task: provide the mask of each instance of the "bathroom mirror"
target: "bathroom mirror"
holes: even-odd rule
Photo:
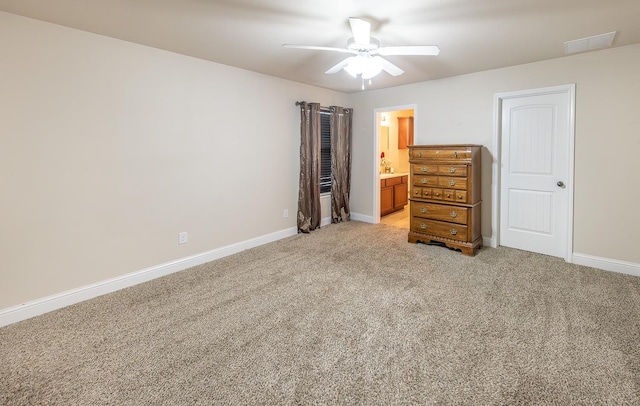
[[[386,143],[386,149],[389,150],[390,146],[389,131],[389,127],[380,126],[380,139],[381,143],[387,142]]]

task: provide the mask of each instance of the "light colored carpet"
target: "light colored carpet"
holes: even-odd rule
[[[444,248],[406,243],[406,229],[354,222],[328,226],[307,235],[299,235],[0,329],[0,405],[64,404],[73,405],[125,404],[129,405],[348,404],[384,405],[409,404],[529,405],[534,404],[640,404],[640,278],[566,264],[561,259],[505,248],[484,248],[473,259]]]

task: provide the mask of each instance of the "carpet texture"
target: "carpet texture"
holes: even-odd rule
[[[640,404],[640,278],[565,263],[562,259],[506,248],[484,248],[473,258],[440,247],[406,243],[408,231],[388,226],[353,222],[327,226],[306,236],[301,234],[0,329],[0,405],[62,404],[85,405],[117,404],[138,405],[344,404],[353,405],[437,404],[441,405]]]

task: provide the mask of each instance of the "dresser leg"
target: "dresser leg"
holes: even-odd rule
[[[477,250],[476,248],[468,247],[460,247],[462,254],[469,256],[475,256]]]
[[[459,251],[464,255],[471,256],[475,256],[480,248],[482,248],[482,238],[478,238],[472,243],[458,242],[447,239],[440,238],[436,236],[425,236],[421,234],[410,231],[408,235],[408,243],[421,243],[429,245],[436,245],[448,248],[449,249]]]

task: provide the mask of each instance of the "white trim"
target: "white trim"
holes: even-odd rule
[[[377,221],[376,220],[373,216],[369,216],[357,213],[352,212],[351,214],[350,212],[350,219],[355,221],[359,221],[369,223],[375,224],[379,223],[379,217]]]
[[[374,128],[373,147],[373,169],[372,173],[373,185],[373,191],[372,195],[373,203],[373,215],[369,217],[374,221],[366,221],[375,224],[380,223],[380,180],[378,151],[380,134],[379,133],[379,116],[381,113],[412,109],[414,113],[414,134],[417,132],[415,128],[418,128],[418,108],[417,104],[408,104],[404,105],[375,108],[373,112],[373,124]]]
[[[579,265],[587,266],[613,272],[627,274],[640,277],[640,264],[605,258],[588,255],[587,254],[573,253],[573,263]]]
[[[492,237],[489,237],[483,236],[483,242],[485,247],[488,247],[497,248],[497,239],[494,234]]]
[[[323,209],[328,209],[325,211],[328,211],[330,215],[321,219],[320,223],[320,227],[327,226],[325,225],[331,224],[331,203],[332,205],[331,198],[331,194],[332,193],[328,192],[320,195],[320,200],[321,212],[326,210]]]
[[[496,248],[500,242],[499,230],[500,208],[501,131],[501,113],[503,100],[525,96],[541,95],[559,93],[567,93],[569,97],[569,138],[568,142],[569,168],[568,178],[566,183],[569,190],[567,218],[567,243],[564,260],[568,262],[573,262],[573,222],[574,213],[573,209],[574,203],[574,163],[575,141],[575,91],[576,83],[572,84],[502,93],[494,94],[494,119],[492,179],[492,234],[490,240],[490,246]]]
[[[500,171],[499,173],[501,154],[501,119],[502,99],[500,94],[494,94],[494,101],[493,137],[492,156],[492,205],[491,209],[492,215],[491,228],[490,247],[497,248],[498,244],[500,208],[499,200],[500,196]]]
[[[180,271],[252,248],[292,236],[297,234],[297,228],[290,228],[206,252],[148,268],[125,275],[38,299],[19,305],[0,310],[0,327],[14,323],[74,304],[129,287]]]

